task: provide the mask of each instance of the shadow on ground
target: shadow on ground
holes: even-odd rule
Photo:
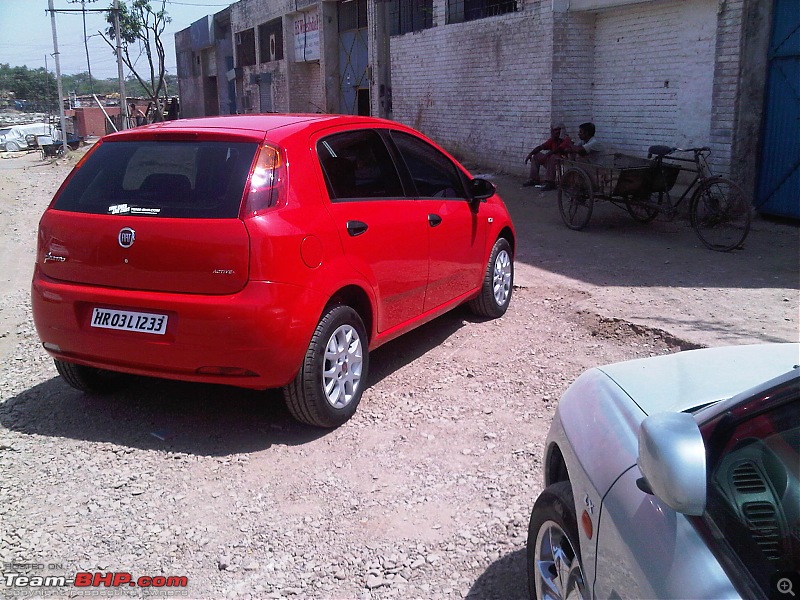
[[[528,600],[526,557],[526,551],[523,549],[504,556],[490,565],[486,570],[475,582],[466,597],[470,600]]]
[[[610,285],[639,287],[656,286],[734,288],[775,288],[800,289],[800,228],[797,222],[768,220],[756,216],[743,248],[726,253],[711,251],[704,247],[687,220],[679,218],[671,222],[658,219],[648,225],[635,222],[626,211],[606,202],[597,202],[588,226],[582,231],[569,230],[562,221],[558,210],[558,191],[544,192],[534,188],[521,188],[519,179],[507,174],[492,177],[514,220],[518,238],[516,261],[598,286]]]
[[[285,406],[280,390],[253,391],[234,387],[132,377],[125,388],[112,394],[104,395],[75,391],[58,376],[24,391],[0,405],[0,424],[10,430],[32,435],[111,443],[135,448],[203,455],[221,456],[260,451],[275,445],[301,445],[327,435],[330,431],[304,425],[294,421]],[[371,354],[370,387],[440,344],[472,318],[463,306],[380,348]]]

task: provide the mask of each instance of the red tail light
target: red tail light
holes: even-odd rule
[[[250,183],[243,211],[242,218],[250,218],[281,204],[285,197],[287,169],[285,159],[280,150],[272,145],[264,144],[259,151],[250,179]]]

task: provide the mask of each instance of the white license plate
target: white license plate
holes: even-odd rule
[[[168,319],[168,315],[100,308],[94,308],[92,313],[91,326],[99,328],[130,331],[137,331],[146,333],[162,335],[166,333]]]

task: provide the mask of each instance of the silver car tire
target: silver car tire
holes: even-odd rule
[[[359,403],[367,380],[369,360],[367,335],[361,316],[350,306],[336,305],[327,310],[316,327],[299,372],[293,381],[284,388],[284,396],[288,410],[296,420],[313,426],[329,428],[337,427],[353,416]]]
[[[18,143],[13,141],[6,142],[6,151],[11,152],[15,152],[20,150],[21,149]]]
[[[580,551],[574,500],[570,483],[563,481],[548,486],[537,499],[532,512],[529,527],[527,545],[527,562],[529,593],[531,600],[575,600],[588,598],[586,591]]]
[[[493,247],[485,271],[480,294],[469,303],[470,310],[478,316],[489,318],[499,318],[505,313],[510,303],[513,287],[514,266],[513,261],[513,255],[509,241],[504,238],[498,238]]]

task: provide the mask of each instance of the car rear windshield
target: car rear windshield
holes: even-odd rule
[[[237,218],[244,189],[257,147],[257,143],[213,141],[127,141],[104,143],[91,154],[65,187],[54,204],[55,209],[81,213],[179,218]]]

